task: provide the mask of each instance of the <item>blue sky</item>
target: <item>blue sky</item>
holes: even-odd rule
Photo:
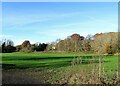
[[[30,40],[32,44],[33,43],[40,42],[45,42],[45,43],[54,41],[59,38],[62,39],[66,38],[68,36],[74,33],[77,33],[81,35],[82,36],[87,36],[85,35],[90,34],[94,35],[95,33],[108,32],[117,32],[118,30],[118,3],[116,2],[78,2],[52,2],[26,2],[4,2],[2,5],[2,28],[3,26],[2,33],[3,33],[0,37],[6,38],[11,40],[14,41],[15,45],[21,44],[24,40]]]

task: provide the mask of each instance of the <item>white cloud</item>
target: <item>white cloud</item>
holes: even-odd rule
[[[12,27],[10,28],[15,28],[28,26],[36,23],[47,22],[45,21],[58,20],[56,19],[61,18],[73,16],[82,14],[85,12],[73,12],[75,13],[71,12],[73,13],[65,13],[57,14],[59,13],[55,14],[57,13],[47,14],[46,15],[44,14],[38,15],[40,14],[36,15],[32,14],[33,15],[28,14],[30,15],[23,15],[25,16],[21,15],[11,15],[4,17],[3,18],[3,23],[4,27],[8,28]]]
[[[0,38],[3,39],[8,39],[13,37],[13,35],[8,35],[2,34],[1,36],[0,34]]]
[[[54,25],[49,27],[49,29],[41,31],[38,30],[36,33],[42,35],[49,37],[51,36],[56,38],[57,37],[64,39],[65,38],[68,36],[69,36],[74,33],[77,33],[83,36],[87,36],[89,34],[93,35],[97,33],[106,32],[115,32],[116,30],[116,33],[118,29],[117,26],[117,22],[113,22],[115,21],[109,19],[109,20],[102,18],[104,19],[102,19],[91,17],[88,16],[88,21],[84,22],[77,22],[69,23]]]

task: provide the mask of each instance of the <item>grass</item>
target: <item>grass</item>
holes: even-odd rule
[[[40,53],[28,53],[30,54],[26,53],[11,53],[13,54],[9,53],[5,53],[7,54],[2,54],[2,58],[3,56],[2,61],[3,65],[3,69],[19,69],[23,68],[21,69],[32,68],[49,68],[53,67],[51,68],[56,68],[66,66],[70,66],[71,64],[71,60],[76,56],[80,56],[80,54],[56,54]],[[86,56],[92,56],[90,55],[92,54],[88,55]]]
[[[75,78],[75,73],[78,78],[78,75],[82,74],[82,71],[83,70],[87,71],[88,74],[89,70],[91,72],[92,67],[96,65],[99,66],[99,64],[98,62],[92,63],[92,66],[90,63],[92,60],[93,59],[92,56],[96,56],[97,57],[98,55],[91,54],[87,54],[71,53],[35,53],[4,53],[3,55],[2,53],[2,58],[3,72],[3,76],[5,76],[3,79],[3,83],[7,83],[5,82],[8,80],[7,84],[8,83],[12,83],[8,78],[14,75],[13,80],[12,78],[10,79],[15,82],[13,82],[14,83],[16,82],[14,80],[17,80],[16,83],[18,82],[19,84],[20,82],[22,83],[18,78],[22,80],[25,79],[26,82],[22,82],[27,84],[27,77],[29,77],[28,79],[33,78],[33,82],[34,84],[36,80],[37,82],[35,83],[53,83],[51,84],[66,83],[64,82],[70,83],[75,80],[72,79]],[[102,64],[102,68],[104,65],[104,68],[108,75],[112,76],[112,75],[116,74],[117,69],[118,65],[118,57],[116,56],[106,56],[104,59],[104,63]],[[82,57],[83,64],[78,64],[74,66],[72,64],[73,59],[79,58],[77,57]],[[28,75],[27,76],[23,75],[23,73]],[[100,58],[97,58],[97,62],[99,59]],[[20,70],[21,72],[22,70],[21,74],[20,75]],[[22,76],[26,76],[24,78]],[[83,75],[87,75],[85,74],[83,74]],[[78,80],[77,78],[76,82]],[[98,71],[97,69],[96,72]],[[78,82],[80,82],[79,80]]]

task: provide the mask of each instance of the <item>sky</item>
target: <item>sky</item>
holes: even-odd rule
[[[112,32],[117,32],[118,30],[118,3],[116,2],[3,2],[2,5],[2,33],[0,36],[2,38],[10,39],[15,43],[13,44],[17,45],[21,44],[24,40],[28,40],[32,43],[41,42],[41,43],[45,42],[46,43],[55,41],[57,39],[64,39],[68,36],[73,35],[71,34],[77,33],[81,35],[82,36],[86,36],[89,34],[93,35],[97,33]]]

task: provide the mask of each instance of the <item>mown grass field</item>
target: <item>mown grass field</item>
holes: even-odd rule
[[[67,82],[72,83],[70,82],[75,81],[70,79],[71,75],[73,79],[74,74],[82,74],[81,70],[89,72],[93,70],[90,70],[94,67],[93,64],[98,66],[99,68],[99,62],[92,62],[91,64],[92,58],[93,60],[92,56],[96,56],[97,57],[99,55],[89,54],[69,53],[5,53],[3,54],[2,55],[2,61],[3,79],[3,83],[9,84],[10,83],[18,83],[22,84],[27,83],[39,83],[37,84],[44,83],[53,83],[51,84],[62,83],[60,84]],[[116,74],[118,70],[117,71],[118,65],[118,56],[105,56],[104,58],[104,62],[101,64],[102,68],[100,69],[104,68],[104,70],[106,73],[106,74],[111,76]],[[73,66],[73,62],[72,64],[73,59],[77,58],[78,56],[81,57],[82,57],[82,63]],[[99,58],[97,58],[97,61],[99,61]],[[95,72],[98,72],[98,70],[95,70]],[[7,79],[11,77],[11,80]],[[97,69],[96,67],[95,69]],[[85,75],[84,73],[83,75]],[[68,80],[69,79],[71,80]]]

